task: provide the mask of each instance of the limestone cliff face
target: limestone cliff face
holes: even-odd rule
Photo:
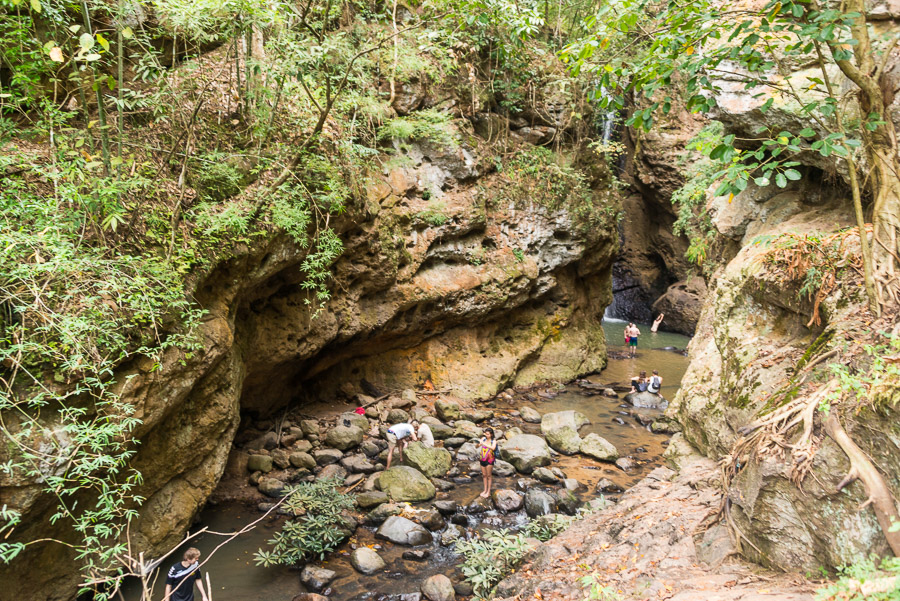
[[[150,361],[124,366],[117,375],[123,397],[135,405],[142,422],[134,465],[143,475],[141,516],[132,527],[132,545],[151,556],[177,543],[221,477],[242,410],[262,415],[306,398],[353,394],[365,386],[387,392],[419,384],[428,379],[437,387],[471,399],[488,397],[508,386],[546,379],[565,379],[600,369],[607,360],[600,319],[610,300],[610,270],[617,243],[613,221],[585,227],[563,209],[553,210],[535,201],[515,202],[497,195],[501,174],[483,167],[476,137],[459,135],[468,141],[449,148],[426,143],[408,145],[402,165],[370,174],[365,202],[337,224],[346,249],[333,268],[332,297],[313,319],[302,284],[304,251],[284,236],[275,236],[239,250],[196,287],[196,299],[208,312],[198,333],[203,350],[188,357],[170,350],[157,369]],[[22,599],[71,599],[78,572],[62,546],[37,545],[0,573],[5,586],[26,592]],[[64,537],[63,525],[47,526],[53,505],[34,483],[2,481],[4,501],[22,510],[24,527],[14,533],[23,540],[47,535]],[[594,199],[598,205],[617,201],[599,186]]]

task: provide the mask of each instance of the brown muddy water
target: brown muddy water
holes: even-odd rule
[[[201,550],[211,584],[211,601],[288,601],[305,590],[299,579],[299,570],[285,567],[263,568],[254,563],[253,556],[278,530],[283,522],[281,516],[266,517],[252,530],[219,547],[225,539],[221,534],[237,531],[261,516],[256,508],[233,503],[225,503],[204,509],[191,532],[205,527],[209,530],[183,546],[195,546]],[[630,456],[638,462],[637,468],[627,473],[611,464],[598,462],[582,456],[557,456],[553,464],[588,487],[580,497],[586,501],[598,495],[594,491],[597,482],[605,478],[625,488],[630,487],[661,463],[668,436],[654,434],[637,422],[622,401],[601,396],[588,396],[574,384],[541,394],[530,394],[531,402],[524,402],[542,413],[574,409],[584,413],[591,421],[580,433],[596,432],[615,445],[622,456]],[[458,568],[459,558],[451,548],[441,547],[436,532],[431,558],[424,562],[404,560],[400,555],[409,548],[374,539],[374,528],[360,525],[352,539],[319,564],[338,573],[329,586],[329,601],[373,601],[385,597],[418,592],[422,581],[433,574],[445,574],[455,582],[463,580]],[[640,371],[658,369],[663,379],[662,395],[671,400],[675,396],[688,362],[686,356],[667,347],[683,351],[689,339],[681,335],[666,333],[651,334],[648,326],[640,326],[644,334],[639,341],[638,356],[633,359],[611,359],[606,370],[587,379],[599,383],[625,383]],[[349,563],[349,553],[357,544],[374,547],[386,562],[386,570],[370,577],[356,572]],[[529,521],[524,511],[508,515],[493,511],[479,516],[469,516],[469,533],[486,528],[520,528]],[[500,430],[519,425],[527,433],[540,433],[540,424],[525,424],[508,414],[517,408],[498,401],[494,410]],[[452,499],[465,506],[479,495],[482,485],[479,477],[472,482],[458,485],[451,491],[438,494],[437,499]],[[624,322],[605,321],[604,328],[612,355],[622,351]],[[494,488],[516,488],[517,477],[495,478]],[[163,572],[154,588],[154,600],[162,600],[165,576]],[[140,589],[130,586],[124,592],[124,601],[137,601]],[[179,550],[163,563],[164,570],[178,559],[183,551]],[[419,504],[428,508],[431,502]]]

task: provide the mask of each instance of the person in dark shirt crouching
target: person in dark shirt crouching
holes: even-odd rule
[[[173,565],[167,575],[164,599],[168,601],[194,601],[194,585],[195,581],[203,601],[209,601],[203,586],[199,565],[200,551],[193,547],[186,550],[183,556],[183,560]]]

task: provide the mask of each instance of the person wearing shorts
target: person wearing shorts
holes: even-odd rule
[[[638,336],[640,335],[640,331],[634,323],[630,323],[628,327],[625,332],[628,338],[628,343],[630,350],[630,355],[633,359],[636,355],[636,352],[638,340]]]
[[[480,441],[479,450],[479,457],[484,485],[484,489],[480,496],[483,497],[488,497],[492,486],[492,471],[495,460],[495,455],[497,443],[494,436],[494,431],[490,428],[486,428]]]
[[[396,447],[400,463],[403,459],[402,452],[411,440],[417,440],[415,429],[410,423],[399,423],[391,426],[387,431],[386,437],[389,445],[389,449],[386,466],[386,470],[391,467],[392,457]]]

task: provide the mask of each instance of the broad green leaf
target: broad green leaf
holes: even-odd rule
[[[788,169],[784,171],[784,174],[788,180],[796,181],[801,179],[802,177],[801,173],[794,169]]]
[[[41,9],[42,11],[40,0],[31,0],[31,2],[30,2],[32,10],[38,13],[41,13]]]
[[[808,138],[813,137],[816,135],[816,131],[810,128],[805,128],[799,132],[799,136],[804,138]]]
[[[768,177],[758,177],[754,179],[754,183],[759,187],[766,187],[770,185],[770,181]]]
[[[125,39],[131,39],[133,36],[133,31],[131,27],[125,27],[121,32],[122,37]]]
[[[82,25],[74,24],[70,26],[67,29],[73,34],[77,33],[80,29]]]
[[[95,41],[94,37],[90,34],[85,32],[79,38],[79,44],[82,50],[86,51],[91,49],[95,46]]]
[[[787,180],[784,174],[779,172],[776,176],[776,185],[780,188],[784,188],[787,184]]]
[[[108,52],[110,48],[110,44],[109,43],[102,34],[98,33],[97,32],[96,37],[97,41],[104,50]]]

